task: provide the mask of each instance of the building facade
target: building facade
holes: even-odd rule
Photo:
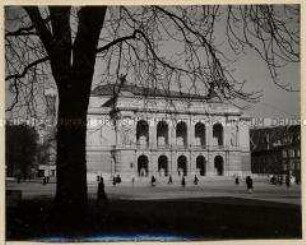
[[[263,175],[280,175],[289,174],[299,179],[301,175],[301,136],[300,125],[292,125],[288,126],[269,127],[253,129],[250,130],[251,148],[251,159],[252,173]]]
[[[172,92],[167,92],[155,89],[146,89],[128,85],[122,87],[115,94],[116,86],[112,85],[102,85],[93,90],[88,111],[87,148],[87,158],[88,180],[95,181],[98,175],[107,176],[115,176],[119,174],[122,178],[128,180],[132,178],[142,179],[154,176],[158,178],[167,178],[170,174],[173,178],[190,177],[221,176],[248,175],[251,171],[248,118],[242,116],[242,111],[230,104],[222,103],[215,98]]]

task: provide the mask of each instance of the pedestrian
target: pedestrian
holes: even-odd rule
[[[273,175],[270,181],[272,183],[270,184],[276,185],[276,181],[277,183],[276,178],[276,177],[277,176]]]
[[[172,176],[170,175],[168,180],[168,184],[173,184]]]
[[[181,183],[183,188],[184,187],[186,186],[185,177],[183,175]]]
[[[281,185],[283,184],[283,177],[284,176],[280,175],[278,177],[278,184]]]
[[[108,199],[105,190],[104,180],[103,177],[100,177],[100,180],[98,185],[97,198],[97,203],[98,215],[99,221],[104,221],[106,217],[108,210]]]
[[[45,185],[47,184],[47,180],[46,177],[43,177],[42,184]]]
[[[247,176],[246,179],[246,183],[248,192],[251,193],[252,193],[253,189],[253,181],[251,177],[249,176]]]
[[[151,186],[154,187],[156,183],[156,180],[154,176],[152,174],[151,181]]]
[[[120,184],[121,182],[121,178],[119,174],[118,174],[116,178],[116,183]]]
[[[235,184],[237,185],[241,184],[240,183],[238,175],[235,179]]]
[[[21,183],[21,175],[18,175],[17,178],[17,183]]]
[[[117,181],[116,182],[116,177],[114,175],[112,181],[113,186],[115,186]]]
[[[290,186],[290,176],[288,175],[287,174],[285,182],[288,189]]]
[[[134,188],[135,184],[135,177],[133,175],[132,180],[132,185]]]
[[[199,180],[195,174],[194,181],[194,185],[197,185],[199,181]]]

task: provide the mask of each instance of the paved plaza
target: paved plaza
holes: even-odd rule
[[[145,183],[141,186],[134,186],[130,183],[125,183],[114,186],[107,182],[105,189],[107,194],[110,199],[142,200],[181,199],[200,198],[205,200],[214,197],[224,197],[231,198],[252,199],[266,201],[301,205],[301,185],[292,185],[288,188],[284,185],[272,185],[264,181],[254,181],[254,190],[252,194],[248,193],[244,181],[237,185],[231,180],[209,181],[202,181],[196,186],[188,181],[186,187],[182,187],[179,182],[175,182],[171,185],[157,183],[156,187],[151,187],[149,182]],[[22,190],[22,199],[30,199],[47,197],[51,197],[55,195],[55,183],[50,183],[46,185],[43,185],[39,182],[23,182],[19,184],[9,181],[7,184],[7,190]],[[89,195],[92,199],[96,198],[97,188],[97,183],[93,183],[88,186],[89,191]]]
[[[174,236],[174,240],[231,239],[270,238],[301,238],[301,186],[293,185],[288,189],[285,185],[275,186],[264,181],[254,180],[254,193],[248,193],[244,181],[236,186],[233,180],[226,180],[212,181],[208,179],[200,181],[200,185],[195,186],[191,181],[187,181],[186,187],[181,187],[179,181],[174,181],[173,185],[168,185],[160,182],[154,187],[150,186],[149,181],[134,185],[124,182],[113,187],[107,180],[105,190],[110,202],[106,214],[107,219],[98,219],[100,211],[96,207],[97,182],[89,185],[90,211],[81,231],[83,240],[94,238],[98,241],[118,241],[117,239],[126,239],[133,241],[143,234],[146,241],[158,237],[163,233],[163,239],[169,239]],[[6,190],[22,190],[22,202],[17,209],[8,203],[7,216],[7,235],[9,240],[41,239],[41,241],[58,236],[61,240],[62,229],[52,222],[52,199],[55,195],[55,182],[44,185],[40,182],[25,182],[18,184],[14,182],[7,182]]]

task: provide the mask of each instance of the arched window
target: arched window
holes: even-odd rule
[[[186,148],[187,144],[187,128],[186,123],[185,123],[181,121],[181,122],[178,123],[176,127],[176,137],[177,145],[180,146],[185,146]]]
[[[149,142],[149,126],[147,122],[143,120],[141,120],[137,122],[136,131],[136,136],[137,144],[140,145],[144,146],[148,146]]]
[[[213,129],[213,133],[214,145],[223,146],[223,126],[219,123],[215,124],[214,123]]]
[[[204,157],[204,156],[201,155],[197,157],[196,161],[196,165],[197,173],[201,176],[205,176],[206,174],[206,161]]]
[[[178,175],[181,176],[187,176],[187,158],[183,155],[182,155],[178,158],[177,163],[177,167]]]
[[[222,176],[224,173],[224,168],[223,164],[224,165],[222,156],[216,156],[214,160],[214,166],[216,170],[217,174],[217,175]]]
[[[157,145],[160,146],[168,145],[168,124],[164,121],[160,121],[157,125]]]
[[[195,126],[195,141],[197,142],[195,142],[197,146],[204,146],[206,145],[205,134],[206,133],[205,130],[205,126],[204,124],[199,122]]]
[[[168,160],[166,156],[164,155],[163,155],[159,157],[158,160],[158,171],[160,176],[168,176]]]
[[[147,177],[149,175],[148,166],[149,160],[148,162],[148,157],[144,155],[140,155],[142,156],[139,156],[138,161],[137,168],[138,166],[138,175],[141,177]]]

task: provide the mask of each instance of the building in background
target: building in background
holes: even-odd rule
[[[45,110],[45,119],[37,125],[40,137],[40,145],[38,155],[38,162],[37,177],[48,177],[55,178],[56,176],[56,118],[57,98],[57,94],[55,89],[49,87],[44,93],[46,105]]]
[[[207,96],[187,94],[167,90],[143,88],[132,85],[108,85],[96,86],[91,95],[88,113],[87,142],[87,161],[88,181],[94,181],[100,175],[112,177],[118,175],[127,180],[135,179],[140,180],[154,176],[160,179],[168,179],[170,175],[174,178],[189,178],[211,176],[244,176],[251,173],[249,129],[248,118],[243,116],[241,110],[231,104],[222,102],[210,91]]]
[[[289,174],[299,179],[301,175],[301,136],[300,125],[290,125],[286,126],[267,127],[252,129],[250,130],[251,150],[251,159],[252,173],[262,175],[280,175]]]

